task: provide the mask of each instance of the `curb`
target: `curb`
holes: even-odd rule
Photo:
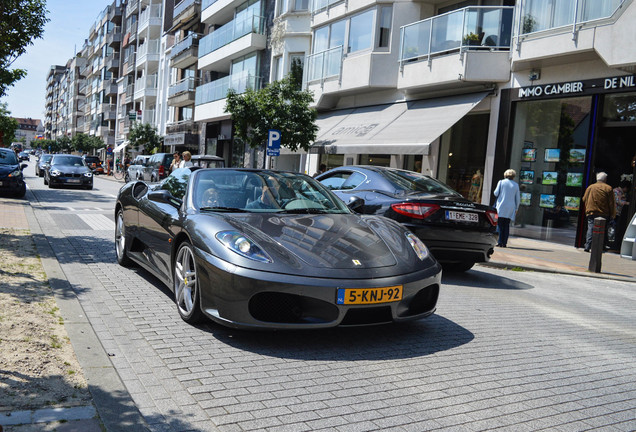
[[[572,275],[570,276],[588,277],[609,280],[613,280],[629,282],[636,282],[634,278],[627,276],[620,275],[612,273],[598,273],[568,270],[555,268],[543,267],[515,262],[516,263],[509,262],[492,261],[488,262],[477,263],[478,265],[506,270],[520,269],[526,271],[532,271],[546,273]]]

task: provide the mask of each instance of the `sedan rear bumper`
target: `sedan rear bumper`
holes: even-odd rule
[[[423,241],[437,260],[443,263],[472,262],[487,262],[494,251],[494,247],[497,241],[497,233],[461,230],[441,229],[436,230],[435,227],[423,227],[405,224],[419,238]]]

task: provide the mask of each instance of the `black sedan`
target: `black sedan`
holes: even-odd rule
[[[420,240],[401,225],[387,218],[357,215],[321,184],[308,176],[285,172],[245,169],[187,167],[176,170],[159,184],[151,185],[136,180],[121,187],[115,206],[116,229],[115,240],[117,260],[122,265],[139,264],[156,276],[174,292],[178,312],[186,322],[194,323],[206,317],[223,325],[240,328],[321,328],[342,325],[366,325],[419,319],[434,314],[440,288],[441,268]]]
[[[89,190],[93,189],[93,175],[92,171],[85,163],[81,156],[60,154],[61,155],[54,155],[51,160],[49,165],[45,168],[44,180],[44,184],[49,186],[49,188],[53,188],[57,186],[73,186],[82,187]]]
[[[36,174],[40,177],[44,177],[44,174],[46,169],[50,164],[50,162],[53,156],[53,154],[42,154],[38,160],[36,167],[35,166]]]
[[[356,209],[363,214],[382,215],[398,221],[411,230],[420,239],[424,242],[446,271],[467,271],[477,262],[488,261],[493,252],[496,240],[497,211],[492,207],[472,202],[441,182],[428,176],[411,171],[375,166],[346,166],[330,170],[316,178],[335,193],[346,203],[354,199],[365,204]]]
[[[18,154],[18,159],[21,161],[30,161],[30,154],[24,151]]]
[[[4,194],[10,194],[17,197],[24,197],[26,190],[26,186],[23,174],[23,169],[27,167],[27,164],[20,164],[14,151],[7,148],[0,148],[0,191]]]

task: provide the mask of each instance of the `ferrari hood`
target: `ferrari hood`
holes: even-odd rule
[[[250,214],[246,215],[228,215],[226,220],[238,230],[250,236],[269,253],[276,253],[282,247],[307,265],[317,268],[332,269],[365,269],[393,266],[397,263],[395,255],[385,241],[371,225],[363,219],[354,215],[346,214],[296,215],[267,215]]]

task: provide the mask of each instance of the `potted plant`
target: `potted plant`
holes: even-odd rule
[[[470,46],[480,45],[481,41],[480,35],[472,32],[471,32],[463,36],[463,45],[472,45]]]

